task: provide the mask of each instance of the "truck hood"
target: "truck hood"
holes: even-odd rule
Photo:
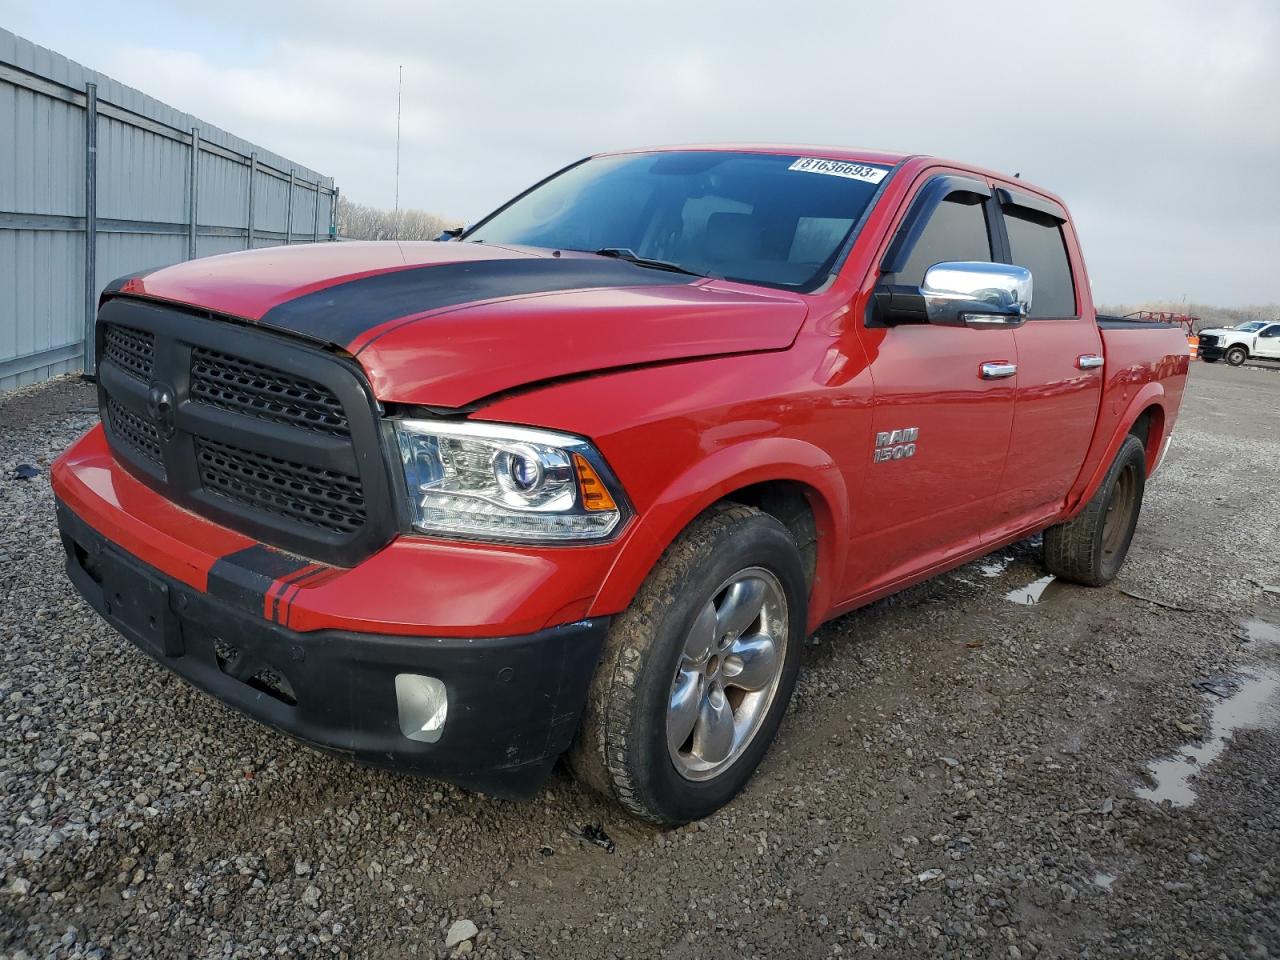
[[[107,286],[106,295],[131,295],[196,306],[353,353],[367,373],[376,396],[383,401],[449,407],[467,406],[482,398],[536,382],[616,368],[726,354],[786,349],[793,341],[808,311],[805,299],[795,294],[656,270],[606,257],[466,243],[371,243],[357,242],[271,248],[200,259],[121,279]]]
[[[1207,328],[1198,331],[1197,335],[1206,334],[1221,336],[1235,335],[1244,336],[1249,336],[1249,332],[1227,328]]]

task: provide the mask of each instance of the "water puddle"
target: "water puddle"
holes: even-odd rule
[[[996,578],[1003,574],[1012,562],[1013,558],[1009,556],[998,557],[988,562],[981,564],[979,568],[982,575],[987,578]]]
[[[1005,599],[1016,604],[1025,605],[1035,605],[1040,603],[1047,588],[1056,581],[1056,576],[1048,575],[1022,587],[1017,588],[1005,594]]]
[[[1188,807],[1196,801],[1196,791],[1192,780],[1223,755],[1233,734],[1238,730],[1280,726],[1280,671],[1259,667],[1254,667],[1236,676],[1203,681],[1198,685],[1212,702],[1207,731],[1200,743],[1181,747],[1174,756],[1148,763],[1147,771],[1154,787],[1137,787],[1136,795],[1157,803],[1168,800],[1176,807]],[[1251,640],[1280,643],[1280,628],[1260,620],[1250,620],[1241,624]]]
[[[1242,622],[1241,626],[1244,632],[1243,639],[1249,642],[1266,642],[1280,644],[1280,627],[1258,619],[1251,619]]]

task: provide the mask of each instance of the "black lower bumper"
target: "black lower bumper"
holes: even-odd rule
[[[1198,356],[1203,359],[1210,360],[1217,360],[1222,358],[1225,353],[1225,349],[1220,346],[1209,346],[1201,345],[1198,349]]]
[[[608,625],[608,618],[583,621],[522,636],[483,639],[410,637],[340,631],[293,632],[168,577],[115,547],[59,502],[58,517],[70,579],[91,605],[125,637],[188,682],[257,720],[318,747],[371,764],[423,774],[496,795],[522,797],[533,794],[574,735]],[[395,677],[403,673],[433,676],[444,682],[448,696],[447,719],[438,742],[421,744],[400,732]]]

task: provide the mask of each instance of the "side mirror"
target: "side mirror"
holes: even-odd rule
[[[925,274],[920,293],[924,300],[927,322],[933,324],[982,328],[1019,326],[1025,321],[1031,304],[1033,282],[1031,272],[1025,268],[1007,264],[979,262],[943,262],[930,267]]]

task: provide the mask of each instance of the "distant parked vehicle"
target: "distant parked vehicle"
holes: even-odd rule
[[[1200,331],[1199,349],[1201,358],[1207,362],[1216,362],[1221,359],[1233,366],[1239,366],[1249,359],[1280,360],[1280,320],[1267,321],[1251,321],[1232,328],[1214,328]]]

